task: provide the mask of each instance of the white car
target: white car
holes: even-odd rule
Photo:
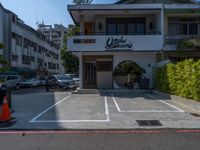
[[[40,82],[38,79],[32,78],[31,79],[27,79],[21,82],[20,82],[19,86],[20,84],[20,87],[35,87],[39,86]]]
[[[20,80],[20,76],[16,75],[0,75],[0,89],[14,89],[18,90],[19,89],[19,85],[21,78]]]

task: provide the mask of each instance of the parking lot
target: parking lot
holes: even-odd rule
[[[49,92],[41,91],[43,92],[38,92],[26,94],[22,92],[12,94],[13,108],[15,112],[13,115],[17,120],[16,124],[10,128],[15,129],[124,129],[147,128],[200,128],[200,117],[193,116],[182,107],[175,104],[172,100],[151,92],[123,92],[105,91],[100,94],[86,94],[82,95],[76,94],[71,94],[70,91],[60,92]],[[137,121],[152,120],[160,121],[160,125],[141,126]]]

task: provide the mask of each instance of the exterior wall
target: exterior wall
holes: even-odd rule
[[[59,50],[59,60],[60,58],[59,65],[59,73],[63,74],[65,73],[65,69],[63,65],[62,64],[62,60],[60,59],[61,57],[61,49],[63,45],[63,40],[64,38],[67,34],[67,27],[66,29],[63,25],[59,25],[55,24],[53,28],[51,25],[46,25],[43,23],[44,24],[40,24],[38,28],[38,31],[44,34],[47,39],[54,42],[55,44],[59,45],[60,49]],[[57,33],[59,32],[60,34]]]
[[[48,57],[47,56],[45,53],[53,52],[55,54],[59,56],[60,55],[60,51],[49,44],[43,40],[37,37],[36,31],[32,32],[28,30],[25,29],[19,25],[15,23],[12,23],[12,33],[14,33],[23,37],[24,38],[29,40],[37,44],[37,49],[33,49],[35,48],[29,46],[25,48],[24,46],[24,42],[23,41],[21,46],[16,44],[16,40],[14,39],[12,39],[12,54],[15,54],[20,57],[19,58],[18,61],[13,61],[12,66],[12,67],[16,67],[29,68],[33,70],[37,70],[38,68],[38,64],[37,59],[39,58],[41,59],[47,64],[50,62],[56,64],[56,68],[58,63],[59,65],[59,60],[55,60],[52,56]],[[35,60],[30,62],[32,63],[30,64],[23,64],[22,61],[22,55],[30,56],[35,58]],[[43,67],[47,69],[49,73],[57,73],[59,72],[58,69],[50,69],[49,70],[48,65],[45,67],[43,63]],[[47,52],[42,51],[41,54],[38,51],[38,46],[41,46],[47,50]]]
[[[150,87],[151,89],[154,85],[154,77],[153,73],[156,66],[157,61],[156,60],[156,52],[107,52],[103,53],[99,52],[85,52],[80,54],[74,53],[74,54],[78,56],[80,60],[80,62],[82,62],[81,59],[82,59],[82,55],[87,55],[87,56],[91,55],[100,56],[105,55],[109,55],[113,56],[113,72],[101,72],[98,74],[97,75],[97,84],[99,84],[99,88],[103,87],[107,87],[109,88],[111,86],[109,80],[113,80],[111,78],[111,73],[112,75],[114,71],[118,64],[124,61],[132,61],[136,63],[145,70],[145,74],[142,76],[150,79]],[[80,68],[79,66],[80,72],[80,88],[83,88],[83,77],[82,79],[83,73],[83,63],[80,63]],[[114,79],[113,81],[113,88],[115,89],[119,88],[115,83]],[[105,80],[104,80],[106,77],[108,82],[106,84]],[[100,83],[103,79],[104,82],[100,84]]]
[[[111,72],[97,72],[97,88],[100,89],[112,89],[113,87],[113,81],[112,83],[113,78],[111,77],[113,77],[113,73]]]
[[[130,4],[110,5],[72,6],[68,7],[75,21],[81,25],[81,31],[84,31],[84,27],[83,23],[88,22],[88,18],[93,21],[94,25],[93,31],[96,35],[89,35],[73,36],[68,39],[68,49],[79,56],[84,55],[93,55],[97,56],[108,55],[113,55],[113,73],[115,68],[120,62],[127,61],[132,61],[136,63],[146,71],[143,77],[150,79],[150,88],[154,87],[154,76],[153,74],[156,67],[158,61],[157,56],[164,58],[166,58],[172,55],[173,57],[176,51],[176,47],[168,47],[171,49],[165,49],[167,43],[165,42],[168,31],[168,16],[167,12],[169,11],[171,16],[178,16],[191,17],[193,16],[200,17],[199,12],[200,6],[194,3],[190,2],[186,2],[174,0],[163,1],[166,3],[163,5],[161,4],[162,0],[136,0]],[[144,13],[146,13],[146,31],[149,32],[148,27],[150,22],[155,23],[154,30],[162,32],[161,34],[143,35],[128,35],[130,36],[122,35],[101,35],[106,32],[106,18],[127,17],[140,16],[144,16]],[[117,46],[119,40],[121,36],[133,45],[131,49],[121,48],[116,48],[106,49],[106,43],[110,37],[117,40],[113,41]],[[101,85],[100,87],[106,84],[102,82],[108,74],[104,73],[97,75],[97,84]],[[80,61],[80,80],[81,85],[80,88],[82,88],[82,77],[83,72],[82,67],[82,61]],[[79,14],[80,10],[83,10],[81,18],[77,17]],[[114,88],[118,88],[117,84],[113,81]],[[99,26],[100,22],[102,24],[102,28],[100,31]],[[168,51],[172,51],[173,54],[168,55]],[[194,52],[191,56],[195,56]],[[149,11],[148,13],[144,10]],[[87,11],[90,10],[90,13]],[[104,10],[106,11],[99,11]],[[135,10],[132,12],[130,11]]]
[[[114,53],[113,55],[114,61],[114,69],[116,68],[119,63],[124,61],[128,60],[132,61],[136,63],[141,67],[144,69],[145,69],[146,73],[145,72],[144,77],[148,78],[149,80],[150,78],[150,88],[152,88],[154,84],[153,76],[153,72],[156,66],[156,53],[154,53],[148,52],[150,53],[145,52],[141,53],[143,52],[131,53],[122,52],[118,53]],[[116,88],[116,86],[113,87]]]
[[[41,34],[40,34],[35,30],[29,26],[25,24],[13,13],[6,9],[0,4],[0,42],[4,44],[3,55],[4,59],[5,59],[10,63],[10,67],[13,68],[24,69],[28,69],[35,72],[39,71],[38,61],[38,57],[42,59],[43,63],[42,69],[46,68],[49,73],[58,73],[59,71],[57,68],[57,64],[61,63],[56,58],[57,55],[59,59],[60,52],[59,49],[52,45],[46,40],[45,39],[41,39]],[[23,55],[34,58],[34,60],[30,60],[30,64],[25,64],[22,62],[23,58]],[[30,46],[31,45],[25,46],[24,38],[28,40],[32,43],[36,44],[36,47]],[[56,68],[54,69],[48,68],[48,62],[50,62],[56,64]],[[22,40],[20,45],[18,42],[15,36],[12,35],[17,35],[22,37]],[[39,55],[38,48],[39,46],[41,46],[46,50],[40,54]],[[50,53],[51,54],[50,56],[46,55]],[[2,50],[0,50],[0,55],[2,52]],[[47,66],[44,65],[46,62]],[[13,59],[14,57],[15,55],[15,59]]]
[[[111,36],[107,35],[109,36],[73,36],[69,38],[68,39],[68,46],[70,49],[70,51],[78,52],[83,51],[91,51],[89,52],[98,51],[104,51],[108,50],[111,51],[115,49],[108,49],[105,47],[107,42],[108,38],[112,37],[115,39],[119,39],[122,37],[120,36]],[[129,49],[132,51],[150,51],[154,50],[155,51],[159,51],[162,49],[163,43],[163,39],[162,35],[137,35],[133,36],[123,36],[123,39],[127,39],[128,44],[130,41],[132,44],[132,48]],[[74,43],[74,40],[76,40],[83,39],[95,40],[95,43]],[[123,49],[127,50],[125,49],[127,48],[118,48],[118,50],[123,51]]]

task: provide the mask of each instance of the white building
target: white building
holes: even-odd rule
[[[120,0],[118,3],[114,4],[68,5],[68,9],[75,24],[80,26],[80,35],[71,37],[68,38],[68,49],[78,56],[80,61],[80,88],[93,89],[132,88],[139,83],[141,88],[152,88],[154,85],[154,71],[159,61],[165,59],[177,60],[183,57],[200,57],[200,51],[186,51],[182,55],[177,49],[177,45],[181,39],[188,38],[198,38],[200,34],[200,5],[195,0]]]
[[[49,40],[46,39],[44,35],[38,32],[34,29],[27,25],[21,20],[19,19],[17,15],[10,11],[4,8],[0,2],[0,42],[4,44],[4,48],[0,52],[3,57],[9,62],[12,72],[20,73],[18,74],[23,75],[41,75],[54,74],[59,73],[60,61],[60,51],[59,46]]]
[[[40,23],[38,26],[38,31],[45,35],[46,39],[47,39],[54,42],[55,44],[59,45],[60,49],[62,48],[64,43],[63,40],[66,35],[67,37],[67,27],[66,29],[63,25],[59,24],[61,25],[57,24],[54,24],[54,26],[50,25],[45,25],[43,21],[41,25]],[[62,64],[62,61],[60,61],[60,72],[64,74],[65,73],[64,68]]]

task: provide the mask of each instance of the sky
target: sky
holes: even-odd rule
[[[72,0],[0,0],[0,1],[5,8],[13,12],[18,15],[18,17],[24,21],[27,24],[36,29],[37,27],[36,22],[40,22],[44,21],[44,23],[49,25],[58,24],[63,24],[64,26],[68,26],[68,24],[72,24],[73,22],[68,12],[67,11],[67,4],[71,4]],[[93,3],[113,3],[117,1],[118,0],[93,0]]]

